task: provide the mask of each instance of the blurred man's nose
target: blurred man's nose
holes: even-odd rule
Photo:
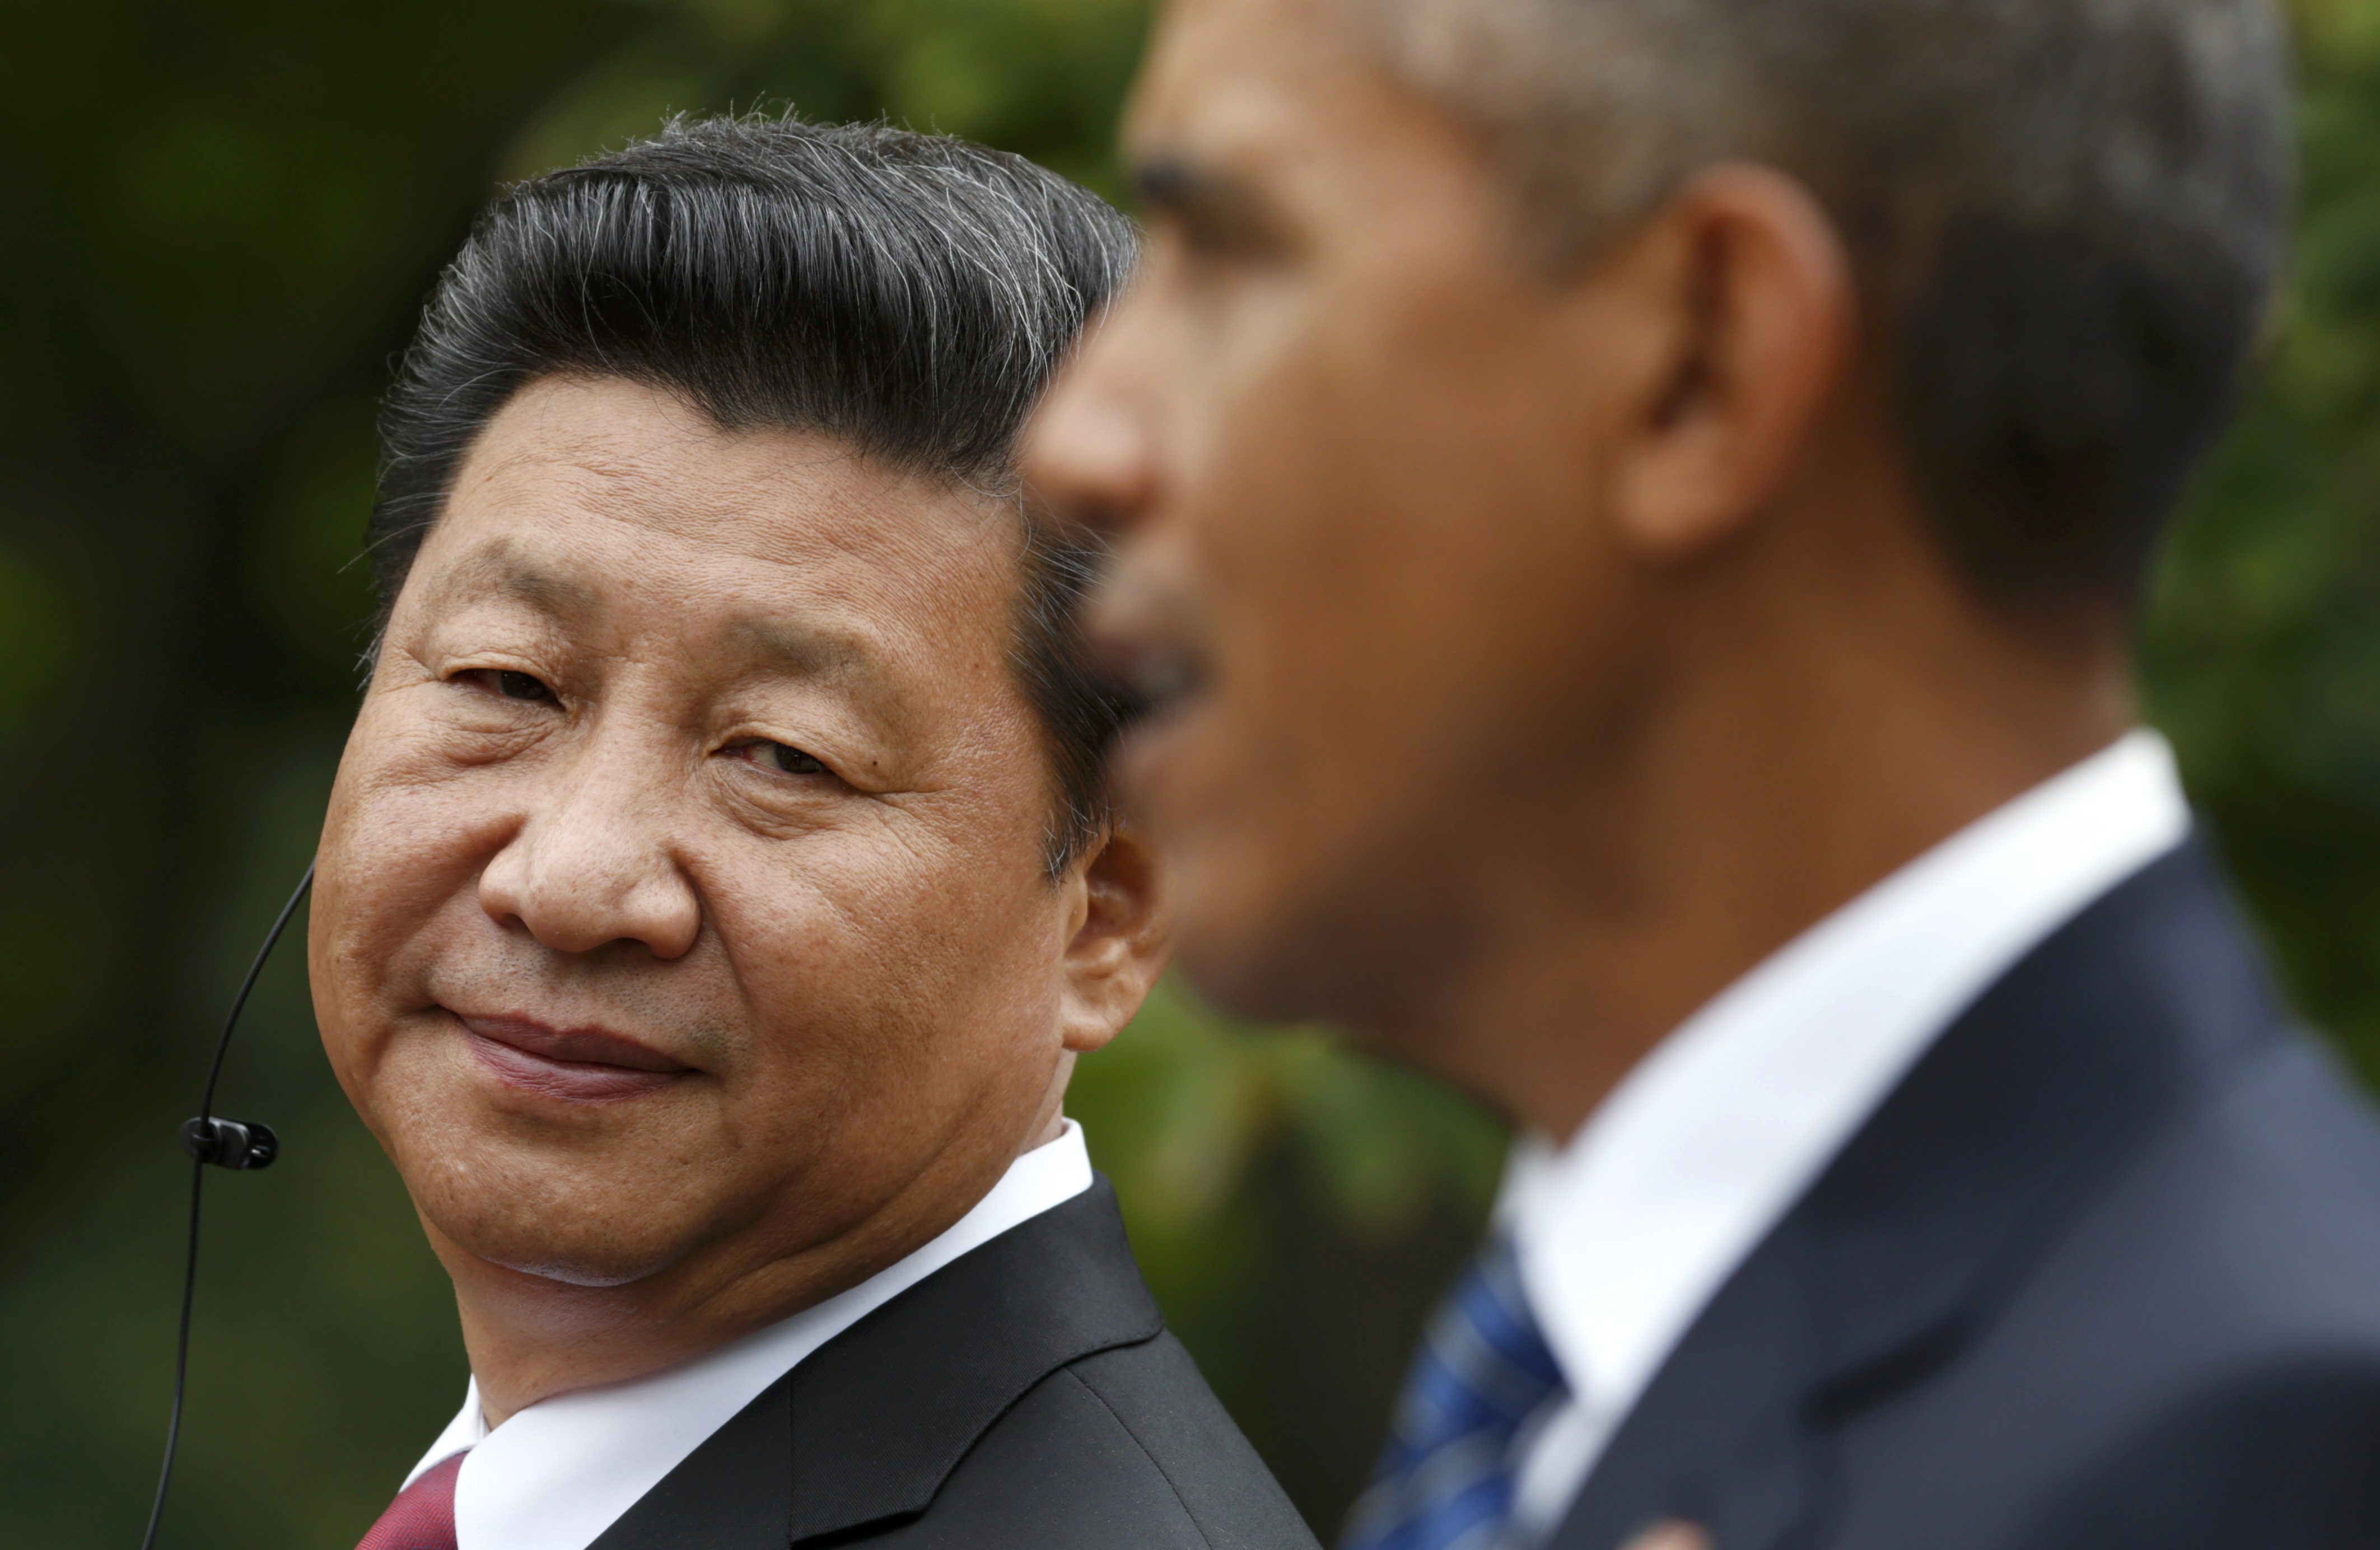
[[[1105,335],[1087,345],[1053,385],[1028,429],[1024,455],[1025,475],[1030,488],[1056,516],[1111,535],[1130,531],[1147,513],[1155,490],[1155,465],[1144,427],[1115,382],[1116,341]]]
[[[485,867],[479,881],[481,905],[500,926],[525,927],[541,945],[565,953],[589,952],[615,942],[635,942],[664,961],[690,951],[701,929],[701,902],[670,842],[671,793],[628,750],[588,748],[534,798],[518,830]]]

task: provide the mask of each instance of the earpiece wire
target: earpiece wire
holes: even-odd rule
[[[185,1269],[180,1306],[169,1425],[162,1467],[140,1550],[154,1550],[175,1462],[183,1412],[200,1243],[200,1208],[207,1163],[194,1158]],[[199,1119],[212,1118],[212,1102],[232,1035],[267,961],[314,881],[315,866],[310,861],[303,878],[276,918],[240,986],[216,1045],[203,1093]]]

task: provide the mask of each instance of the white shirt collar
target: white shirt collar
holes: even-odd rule
[[[442,1459],[468,1447],[455,1487],[457,1550],[582,1550],[708,1437],[799,1362],[871,1311],[962,1255],[1088,1188],[1094,1178],[1079,1125],[1069,1119],[1061,1136],[1018,1157],[989,1193],[945,1232],[856,1287],[706,1356],[639,1380],[566,1394],[526,1408],[492,1431],[486,1427],[474,1381],[457,1415],[407,1477],[406,1483]]]
[[[1517,1146],[1499,1210],[1513,1231],[1524,1287],[1593,1435],[1588,1461],[1706,1303],[1936,1038],[1975,998],[2084,905],[2185,837],[2190,818],[2168,744],[2141,729],[1988,815],[1899,870],[1760,963],[1680,1026],[1638,1064],[1559,1152],[1526,1140]]]

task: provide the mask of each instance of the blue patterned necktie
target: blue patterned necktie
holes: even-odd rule
[[[1526,1305],[1510,1238],[1499,1232],[1484,1245],[1472,1266],[1434,1315],[1397,1406],[1392,1433],[1372,1483],[1354,1506],[1340,1550],[1488,1550],[1503,1532],[1513,1507],[1517,1440],[1525,1423],[1564,1390],[1563,1375]]]

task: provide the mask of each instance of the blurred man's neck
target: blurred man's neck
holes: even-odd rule
[[[1511,848],[1479,857],[1480,872],[1463,890],[1488,945],[1445,996],[1421,1002],[1415,1025],[1384,1031],[1385,1041],[1552,1135],[1567,1135],[1642,1056],[1702,1004],[1787,942],[1936,844],[2119,737],[2133,719],[2120,625],[2056,631],[1987,609],[1918,543],[1898,556],[1869,551],[1856,567],[1785,554],[1751,563],[1683,606],[1659,701],[1609,761],[1548,808],[1517,817]]]

